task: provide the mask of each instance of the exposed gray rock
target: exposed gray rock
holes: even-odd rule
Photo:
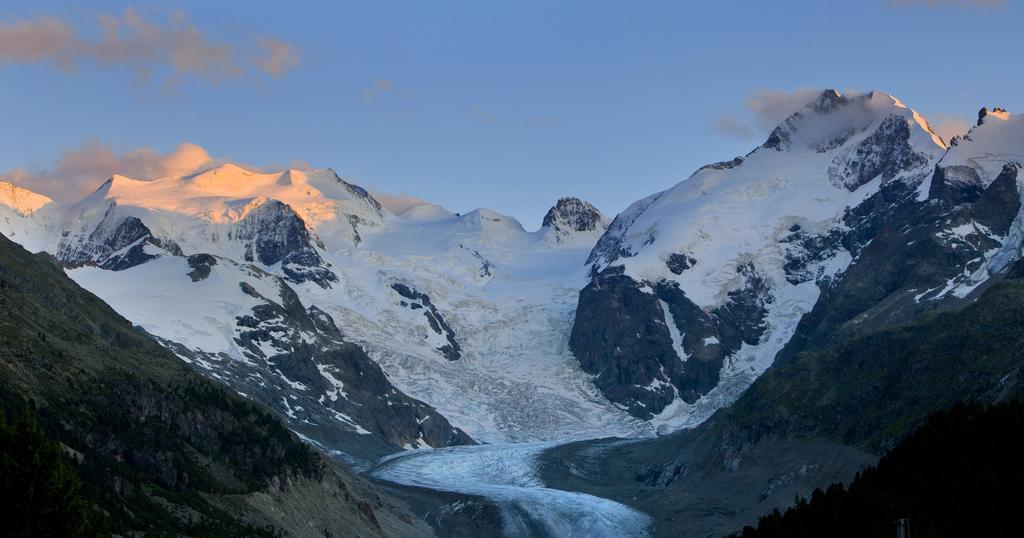
[[[873,133],[858,144],[851,153],[837,156],[829,168],[828,175],[833,184],[853,191],[877,177],[881,177],[882,181],[889,181],[901,173],[919,167],[927,162],[927,157],[916,152],[911,147],[909,141],[911,133],[906,119],[896,116],[889,116],[883,120],[881,124]]]
[[[244,258],[248,263],[256,261],[268,267],[280,263],[282,271],[287,279],[297,283],[312,281],[323,287],[328,287],[338,279],[313,246],[315,238],[308,230],[303,221],[290,206],[275,200],[268,200],[250,211],[236,223],[228,238],[243,242],[245,251]]]
[[[613,270],[607,270],[593,279],[581,292],[569,346],[585,371],[596,376],[595,384],[608,399],[624,407],[634,416],[647,419],[660,412],[678,396],[690,404],[717,386],[724,361],[744,344],[756,344],[763,333],[766,307],[773,299],[764,279],[750,263],[736,269],[744,284],[728,294],[728,300],[720,307],[708,312],[697,306],[672,282],[638,282]],[[684,356],[680,357],[673,342],[669,320],[682,338],[681,346]]]
[[[152,245],[172,255],[181,255],[181,251],[177,244],[170,240],[155,237],[147,226],[139,219],[133,216],[119,218],[114,210],[115,206],[112,202],[99,224],[85,238],[65,233],[58,245],[56,257],[67,267],[96,266],[109,270],[118,271],[130,268],[157,257],[157,254],[146,253],[145,245]]]
[[[560,198],[557,202],[546,214],[542,222],[542,227],[550,228],[556,231],[567,233],[593,231],[604,228],[607,224],[605,217],[591,204],[574,197]]]
[[[210,274],[213,266],[217,264],[216,257],[208,254],[198,254],[187,257],[187,263],[192,270],[187,274],[193,282],[198,282],[206,279]]]
[[[424,293],[415,290],[403,283],[393,283],[391,287],[401,296],[408,300],[401,303],[414,310],[422,309],[424,317],[426,318],[431,329],[437,334],[445,337],[448,342],[437,349],[447,360],[454,361],[461,358],[461,347],[452,328],[448,324],[439,310],[430,300],[429,296]],[[484,265],[482,270],[486,270],[489,276],[489,265]]]
[[[674,274],[679,275],[694,266],[697,262],[695,258],[687,254],[675,253],[670,255],[666,261],[667,268]]]

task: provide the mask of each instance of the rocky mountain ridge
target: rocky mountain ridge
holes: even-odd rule
[[[705,167],[674,188],[639,201],[617,217],[589,256],[591,283],[582,290],[571,342],[572,349],[605,394],[637,416],[671,425],[698,423],[736,396],[776,359],[776,353],[804,345],[806,328],[843,290],[847,321],[875,306],[887,309],[886,324],[962,299],[1020,255],[1018,162],[1024,143],[1019,115],[992,116],[948,148],[917,113],[880,91],[849,98],[829,89],[774,130],[766,143],[745,156],[719,166]],[[920,259],[917,279],[907,274],[907,261]],[[819,333],[825,338],[837,327],[831,323]]]

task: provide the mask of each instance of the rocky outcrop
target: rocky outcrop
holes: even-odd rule
[[[234,224],[228,238],[243,242],[244,260],[248,262],[257,262],[268,267],[280,264],[281,271],[288,280],[298,283],[312,281],[325,288],[337,280],[336,275],[330,270],[313,245],[317,241],[307,228],[303,221],[290,206],[275,200],[265,200],[249,210],[238,222]]]
[[[922,166],[928,162],[927,156],[915,151],[909,144],[911,133],[907,120],[898,116],[887,116],[873,133],[848,151],[835,157],[827,172],[832,183],[852,191],[876,178],[887,182],[900,174]]]
[[[400,304],[413,310],[422,310],[431,331],[446,341],[436,348],[447,360],[454,361],[461,359],[461,347],[453,330],[446,321],[442,314],[426,294],[415,290],[403,283],[395,283],[390,287],[403,298]],[[474,251],[475,255],[483,260],[480,276],[490,276],[490,264]]]
[[[162,254],[182,255],[180,247],[172,240],[155,237],[149,228],[139,219],[133,216],[121,217],[116,210],[116,205],[111,203],[102,219],[88,234],[66,232],[59,242],[56,253],[57,258],[68,267],[73,268],[89,265],[115,271],[124,270],[143,263]]]
[[[542,222],[542,229],[556,242],[564,242],[578,235],[590,235],[602,233],[608,226],[608,220],[592,205],[577,198],[569,197],[559,199],[555,205],[549,209]]]
[[[710,312],[700,308],[675,285],[668,282],[639,282],[610,270],[595,278],[581,293],[569,345],[585,371],[596,376],[595,383],[605,396],[639,418],[650,419],[677,398],[691,404],[717,386],[724,361],[745,343],[756,344],[763,334],[766,305],[773,300],[769,289],[754,267],[750,264],[739,267],[738,274],[745,284],[730,293],[724,304]]]

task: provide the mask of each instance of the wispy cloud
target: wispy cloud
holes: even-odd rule
[[[362,93],[364,98],[368,99],[372,99],[379,95],[391,92],[393,89],[393,83],[387,79],[377,79],[370,85],[363,89]]]
[[[403,193],[395,194],[390,194],[371,189],[370,194],[385,208],[393,214],[398,215],[413,207],[431,203],[421,198]]]
[[[139,82],[149,82],[155,77],[163,77],[166,84],[174,84],[188,76],[214,81],[240,77],[253,71],[278,78],[296,68],[300,63],[301,51],[296,45],[269,37],[258,37],[249,43],[236,44],[220,40],[201,30],[190,22],[184,11],[175,12],[162,22],[151,22],[134,9],[128,8],[120,15],[100,15],[95,19],[100,32],[94,37],[87,37],[69,21],[50,16],[0,22],[0,65],[17,63],[28,64],[39,63],[48,64],[69,74],[86,65],[103,69],[128,68]]]
[[[716,131],[724,135],[747,140],[768,132],[796,111],[814,99],[822,91],[818,89],[802,88],[791,92],[778,90],[762,89],[754,91],[745,103],[745,107],[750,119],[746,120],[738,119],[735,115],[727,113],[716,118],[714,127]]]
[[[889,0],[889,4],[893,6],[912,6],[932,8],[955,7],[994,8],[1002,8],[1005,4],[1005,0]]]
[[[791,92],[767,89],[756,90],[746,102],[746,107],[753,115],[758,127],[765,129],[772,129],[799,109],[811,101],[823,91],[820,89],[802,88]]]
[[[972,124],[964,118],[956,116],[939,114],[941,115],[934,115],[929,118],[929,127],[944,140],[948,143],[955,135],[963,135],[971,128]]]
[[[264,37],[260,39],[259,45],[265,54],[258,56],[253,60],[255,65],[274,78],[280,78],[299,66],[302,52],[296,45],[276,39]]]
[[[736,118],[731,115],[726,114],[719,117],[715,124],[715,129],[720,133],[729,136],[742,139],[751,139],[754,135],[754,129],[750,126],[739,122]]]

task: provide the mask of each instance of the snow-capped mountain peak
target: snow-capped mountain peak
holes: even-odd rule
[[[677,424],[703,416],[736,395],[767,366],[795,330],[798,320],[813,307],[822,289],[848,269],[857,254],[856,247],[837,241],[850,227],[847,214],[889,186],[901,185],[903,190],[923,189],[947,147],[922,117],[893,96],[877,91],[851,97],[826,89],[775,128],[766,143],[740,158],[705,166],[674,187],[639,200],[617,216],[589,255],[592,282],[582,291],[570,345],[586,371],[598,375],[597,384],[613,401],[628,406],[636,416]],[[636,339],[639,334],[657,335],[649,339]]]
[[[1010,163],[1024,163],[1024,115],[1011,113],[1001,108],[983,108],[979,113],[978,124],[954,143],[939,163],[941,174],[931,186],[930,197],[938,196],[940,191],[948,192],[957,191],[979,191],[992,183],[1002,171],[1004,166]]]
[[[981,125],[985,122],[986,118],[993,118],[1005,121],[1009,120],[1011,115],[1006,109],[999,107],[995,107],[991,109],[986,107],[979,110],[977,126]]]
[[[170,252],[217,254],[235,259],[256,259],[269,265],[285,260],[301,260],[304,266],[320,266],[323,248],[345,248],[360,245],[364,230],[380,227],[385,219],[383,209],[365,190],[342,180],[330,169],[305,171],[293,169],[270,173],[256,172],[231,163],[226,163],[194,174],[143,180],[114,175],[92,194],[68,210],[63,228],[68,232],[57,249],[73,264],[104,264],[103,258],[117,250],[98,246],[112,239],[110,234],[123,232],[122,223],[129,218],[132,238],[151,237],[151,242]],[[324,285],[332,280],[325,269],[318,268],[315,280]],[[146,259],[139,254],[134,261]]]
[[[28,216],[47,204],[52,203],[51,199],[45,196],[5,181],[0,180],[0,205],[4,206],[23,216]]]
[[[255,172],[230,163],[226,163],[192,175],[167,177],[149,181],[117,176],[112,176],[105,195],[123,205],[129,205],[152,210],[183,214],[216,223],[231,222],[237,205],[261,197],[277,200],[292,207],[313,231],[353,214],[365,223],[381,224],[384,216],[379,205],[365,190],[342,181],[331,169],[304,171],[291,169],[280,172],[266,173]]]
[[[884,92],[874,91],[860,95],[846,96],[832,89],[823,92],[776,127],[762,147],[783,151],[810,151],[818,153],[826,153],[867,132],[881,128],[902,130],[901,123],[906,122],[909,145],[916,150],[927,151],[929,146],[945,149],[946,143],[931,130],[926,121],[915,111],[907,107],[898,99]]]

